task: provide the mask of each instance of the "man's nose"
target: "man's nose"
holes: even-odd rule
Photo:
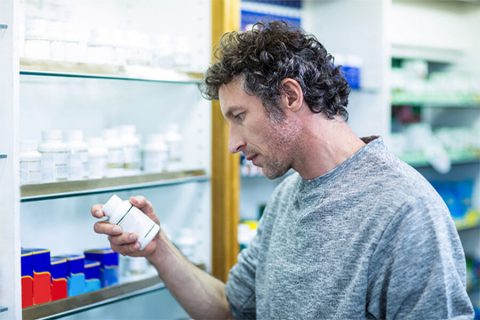
[[[229,138],[229,151],[232,153],[236,153],[242,151],[243,147],[245,146],[245,142],[244,141],[240,136],[236,134],[231,130],[230,129]]]

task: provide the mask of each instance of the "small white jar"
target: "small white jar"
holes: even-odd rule
[[[68,148],[62,141],[62,134],[61,130],[44,130],[42,133],[42,142],[39,144],[38,149],[42,156],[42,162],[41,166],[42,170],[42,181],[46,182],[63,181],[68,179]]]
[[[24,141],[21,143],[20,156],[20,185],[41,183],[42,179],[41,162],[42,156],[37,150],[37,145],[36,141]]]
[[[77,180],[84,179],[88,178],[88,147],[87,143],[83,139],[83,132],[80,130],[70,130],[65,132],[65,140],[68,150],[69,176],[69,180]]]

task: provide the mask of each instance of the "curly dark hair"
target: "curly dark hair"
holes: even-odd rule
[[[340,71],[340,67],[334,65],[334,59],[314,36],[306,33],[300,29],[292,27],[282,21],[275,21],[268,23],[256,23],[251,30],[243,32],[230,32],[223,35],[215,52],[215,57],[218,61],[209,67],[201,90],[206,99],[218,99],[218,93],[220,86],[227,84],[237,76],[243,76],[243,86],[245,91],[260,98],[268,114],[284,116],[278,105],[279,99],[282,93],[281,83],[283,79],[288,78],[296,80],[302,88],[305,101],[313,113],[323,112],[330,120],[338,115],[347,121],[348,117],[347,107],[350,88]]]

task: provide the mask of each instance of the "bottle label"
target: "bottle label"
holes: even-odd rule
[[[140,167],[140,152],[138,147],[136,146],[130,146],[124,148],[124,168],[129,169],[139,169]]]
[[[109,149],[108,150],[108,158],[107,162],[109,168],[119,168],[123,167],[123,152],[122,148],[111,148]]]
[[[148,151],[144,153],[144,171],[149,172],[161,172],[166,170],[167,166],[167,160],[168,155],[167,152],[163,151]]]
[[[43,182],[50,182],[62,180],[66,180],[68,176],[68,152],[46,152],[42,154],[42,160],[41,164],[42,170],[42,178]]]
[[[88,153],[85,149],[85,151],[74,151],[69,154],[69,178],[73,180],[78,179],[82,179],[88,177]]]
[[[89,177],[93,179],[97,178],[103,178],[106,174],[106,165],[107,161],[106,157],[100,157],[96,158],[90,158],[88,164],[88,173]]]
[[[42,179],[41,170],[41,162],[40,160],[36,160],[28,161],[22,160],[24,161],[20,161],[20,182],[22,185],[25,184],[29,184],[40,183]]]
[[[124,231],[128,232],[132,232],[137,234],[139,241],[149,235],[149,232],[154,228],[156,224],[142,212],[138,208],[131,206],[123,215],[116,224],[121,226]]]

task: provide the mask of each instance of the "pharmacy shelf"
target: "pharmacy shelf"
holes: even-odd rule
[[[480,109],[480,101],[454,101],[456,100],[448,101],[445,100],[441,101],[417,100],[411,99],[397,99],[393,98],[391,103],[393,108],[394,107],[412,106],[415,107],[430,108],[447,109],[445,108],[466,109]]]
[[[129,282],[109,287],[96,291],[51,302],[39,305],[33,306],[23,309],[23,319],[54,318],[80,312],[100,306],[116,302],[156,291],[165,289],[166,288],[157,275],[143,279]]]
[[[20,62],[20,75],[56,77],[96,79],[135,81],[168,83],[183,84],[200,84],[203,78],[203,74],[196,72],[183,72],[175,70],[144,67],[135,67],[111,65],[101,65],[82,63],[73,63],[42,60],[31,60],[22,58]]]
[[[480,154],[477,152],[465,151],[460,153],[454,154],[449,154],[452,165],[471,164],[476,164],[480,163]],[[427,159],[423,155],[419,154],[406,154],[398,156],[403,160],[414,167],[427,167],[431,166]]]
[[[140,189],[174,185],[197,182],[204,182],[210,180],[206,174],[205,170],[194,170],[170,172],[134,175],[97,179],[69,181],[35,184],[25,185],[21,186],[21,202],[52,199],[92,194],[107,193],[114,191],[118,191]]]

